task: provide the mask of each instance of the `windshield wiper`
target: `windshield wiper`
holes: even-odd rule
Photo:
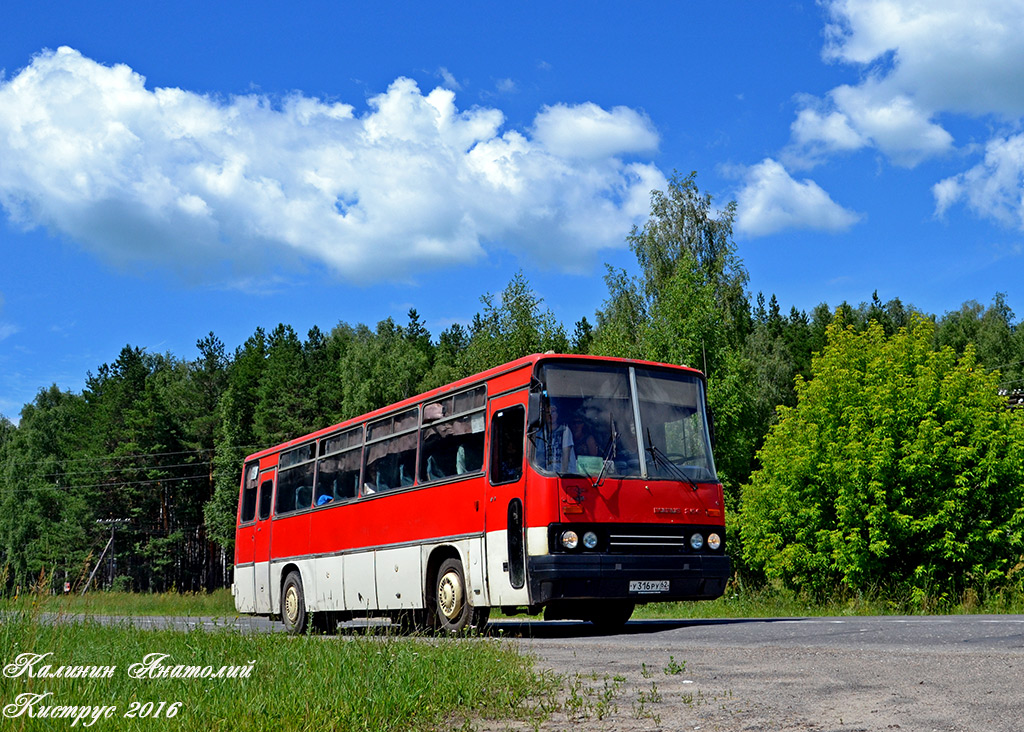
[[[592,484],[592,488],[599,488],[602,482],[610,461],[614,455],[616,443],[618,436],[614,419],[611,420],[611,432],[608,444],[603,454],[602,464],[602,468],[597,478]]]
[[[673,461],[658,448],[654,443],[651,436],[649,427],[647,433],[647,443],[646,450],[651,456],[652,460],[657,467],[660,464],[665,466],[673,477],[684,480],[689,483],[694,491],[698,491],[699,487],[698,483],[689,476],[684,469]]]
[[[650,453],[653,461],[656,466],[660,463],[665,465],[669,469],[670,473],[684,480],[690,484],[693,490],[695,496],[710,516],[710,511],[707,505],[700,496],[698,483],[691,478],[685,471],[685,470],[674,462],[655,445],[651,437],[649,427],[647,433],[647,442],[646,451]]]

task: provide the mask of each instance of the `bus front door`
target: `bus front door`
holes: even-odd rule
[[[254,543],[254,562],[255,614],[269,614],[273,612],[271,600],[270,570],[272,525],[271,512],[276,470],[272,469],[261,473]]]
[[[524,516],[525,512],[525,474],[524,470],[526,410],[526,390],[490,399],[489,408],[489,461],[487,483],[485,491],[485,530],[488,591],[491,605],[518,606],[530,604],[526,580]]]

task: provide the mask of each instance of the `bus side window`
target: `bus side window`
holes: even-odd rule
[[[413,485],[417,446],[417,433],[407,433],[407,434],[370,444],[365,451],[364,479],[368,494]]]
[[[313,463],[309,462],[286,470],[279,470],[276,511],[278,515],[310,507],[312,500],[314,467]]]
[[[322,459],[318,462],[316,494],[315,505],[323,505],[338,499],[349,499],[357,497],[360,466],[360,452],[358,448]]]
[[[484,441],[484,417],[482,413],[470,414],[422,428],[422,462],[420,468],[420,482],[427,482],[470,473],[479,473],[482,469]]]
[[[492,484],[514,482],[522,476],[523,462],[523,439],[525,423],[525,409],[518,405],[497,412],[492,418],[491,433],[490,468],[490,480]]]
[[[255,463],[246,467],[246,477],[242,495],[242,504],[239,518],[241,523],[251,521],[255,518],[257,495],[257,487],[258,467]]]
[[[270,516],[273,487],[273,479],[267,479],[260,485],[259,494],[259,518],[261,521],[266,519]]]

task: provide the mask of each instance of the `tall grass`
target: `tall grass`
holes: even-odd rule
[[[473,718],[526,718],[537,713],[527,698],[538,693],[551,693],[559,680],[534,670],[531,658],[518,654],[509,643],[491,639],[423,639],[386,636],[301,637],[233,632],[147,630],[125,625],[111,627],[89,621],[41,623],[29,613],[9,611],[0,624],[0,663],[7,667],[22,653],[52,654],[35,666],[117,666],[111,678],[37,678],[0,676],[0,708],[12,704],[19,695],[51,693],[35,706],[116,706],[114,718],[93,725],[105,729],[218,730],[409,730],[469,726]],[[162,665],[210,666],[215,672],[223,666],[253,667],[248,678],[132,678],[128,669],[153,653],[168,654]],[[0,721],[3,730],[53,729],[70,723],[64,720],[30,718],[25,714]],[[134,708],[150,712],[148,718],[124,718]],[[181,702],[174,715],[168,717],[173,702]],[[158,717],[152,714],[165,701]]]
[[[142,593],[107,591],[91,591],[82,596],[75,594],[52,594],[45,592],[37,592],[0,602],[0,607],[14,608],[23,607],[28,601],[44,611],[68,614],[131,616],[153,615],[230,617],[236,615],[233,598],[229,589],[219,589],[208,593],[204,592],[195,593],[189,592]]]
[[[1024,594],[1009,590],[981,593],[969,589],[959,597],[920,595],[879,590],[866,593],[837,593],[823,599],[815,599],[778,585],[747,586],[731,581],[723,597],[710,602],[689,602],[655,603],[638,607],[633,617],[654,619],[671,618],[746,618],[769,617],[903,615],[948,614],[1024,614]]]

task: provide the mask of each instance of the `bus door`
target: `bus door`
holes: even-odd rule
[[[275,482],[276,469],[271,469],[263,472],[260,477],[259,493],[254,542],[254,561],[255,613],[260,614],[268,614],[274,612],[272,605],[270,576],[271,538],[272,529],[271,512]]]
[[[489,424],[488,468],[485,492],[485,522],[487,582],[491,605],[529,605],[526,580],[524,516],[526,499],[524,461],[527,390],[517,392],[496,397],[490,400],[488,412]]]

